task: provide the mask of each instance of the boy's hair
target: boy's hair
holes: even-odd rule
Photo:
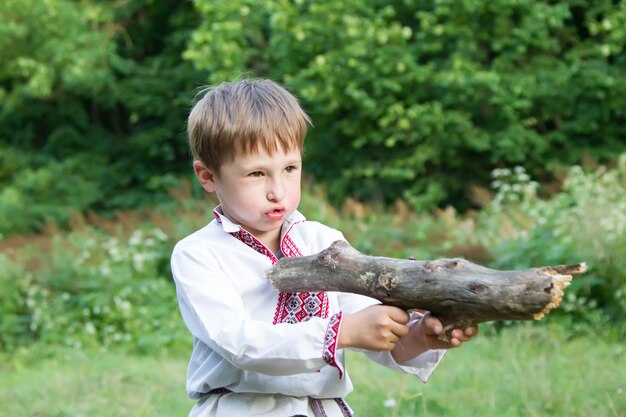
[[[264,149],[271,154],[281,148],[286,152],[296,149],[302,151],[308,125],[312,122],[300,106],[296,98],[280,85],[270,80],[245,79],[240,81],[223,83],[216,87],[209,86],[202,91],[204,95],[194,106],[188,118],[187,130],[190,148],[194,159],[203,162],[206,167],[218,173],[222,164],[233,160],[236,155],[244,155]]]

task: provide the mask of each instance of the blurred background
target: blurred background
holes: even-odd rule
[[[626,1],[440,0],[193,0],[3,0],[0,4],[0,368],[0,416],[112,416],[185,415],[193,403],[185,399],[184,376],[190,342],[179,315],[168,259],[174,242],[210,221],[215,200],[194,183],[185,131],[187,115],[201,86],[248,77],[267,77],[282,83],[298,98],[315,123],[306,140],[303,214],[342,230],[357,250],[374,255],[428,259],[458,256],[500,270],[586,261],[590,271],[568,286],[562,305],[539,323],[486,323],[478,340],[451,354],[427,386],[373,367],[356,355],[352,361],[356,390],[347,400],[360,416],[469,415],[626,416],[626,146]]]

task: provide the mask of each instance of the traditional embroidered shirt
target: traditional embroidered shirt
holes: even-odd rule
[[[351,411],[342,398],[352,391],[352,384],[344,369],[344,351],[336,348],[343,315],[354,313],[379,301],[359,295],[333,292],[278,293],[265,276],[277,259],[259,240],[224,216],[218,206],[214,212],[216,219],[178,243],[173,251],[171,265],[182,317],[193,337],[193,348],[187,374],[187,390],[190,398],[200,400],[189,416],[271,415],[275,417],[302,415],[352,416]],[[303,256],[319,253],[337,240],[344,239],[342,233],[316,222],[308,221],[296,211],[282,226],[280,248],[283,256]],[[416,375],[425,382],[444,355],[444,350],[431,350],[405,363],[397,364],[389,352],[364,352],[373,360],[392,369]]]

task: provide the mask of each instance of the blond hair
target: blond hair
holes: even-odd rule
[[[248,79],[239,81],[223,83],[216,87],[207,87],[201,92],[203,96],[194,106],[188,118],[187,131],[191,151],[195,160],[200,160],[208,168],[218,172],[222,164],[232,161],[236,155],[246,155],[263,149],[271,154],[279,149],[288,152],[294,149],[302,151],[308,125],[312,122],[300,106],[296,98],[283,87],[270,80],[258,80]]]

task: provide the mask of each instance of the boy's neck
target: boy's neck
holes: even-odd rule
[[[256,238],[271,251],[272,254],[277,254],[280,250],[280,241],[282,228],[260,235],[255,235],[255,239]]]

